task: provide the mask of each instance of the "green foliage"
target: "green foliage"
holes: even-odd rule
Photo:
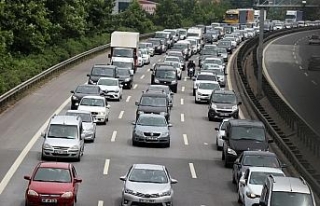
[[[176,3],[172,0],[163,0],[159,5],[158,3],[155,13],[154,22],[157,26],[158,25],[162,26],[166,28],[178,28],[182,26],[182,21],[183,15],[182,17],[181,11],[177,3]]]

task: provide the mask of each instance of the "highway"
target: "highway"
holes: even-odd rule
[[[171,113],[171,148],[145,147],[135,147],[131,145],[132,122],[135,118],[136,107],[135,103],[140,97],[142,90],[146,89],[150,82],[150,71],[148,71],[152,64],[164,60],[164,55],[152,57],[151,64],[139,69],[135,75],[133,89],[124,91],[123,99],[119,102],[111,102],[111,112],[107,125],[97,125],[97,137],[94,143],[86,143],[84,155],[80,162],[73,162],[79,175],[83,180],[80,186],[77,206],[116,206],[120,204],[121,191],[123,183],[119,180],[120,176],[124,175],[133,163],[146,163],[163,164],[167,167],[173,178],[178,179],[178,184],[173,186],[175,191],[174,204],[184,206],[228,206],[237,205],[237,194],[234,186],[231,182],[231,169],[224,168],[221,158],[221,152],[215,149],[215,128],[219,122],[209,122],[207,118],[207,104],[195,104],[192,94],[192,81],[184,78],[179,82],[178,93],[174,95],[174,106]],[[107,55],[103,54],[75,66],[31,93],[9,109],[0,115],[0,160],[1,164],[0,171],[0,206],[24,206],[24,193],[28,182],[22,178],[25,174],[29,176],[40,159],[42,140],[39,134],[46,129],[48,119],[55,113],[65,113],[70,107],[70,93],[77,85],[85,83],[87,79],[86,75],[94,63],[108,63]]]
[[[264,53],[264,62],[265,66],[264,71],[272,82],[273,86],[278,90],[278,92],[287,103],[320,135],[319,119],[320,113],[319,107],[320,103],[320,71],[308,71],[308,59],[313,55],[320,55],[320,45],[308,45],[308,37],[312,34],[320,35],[320,30],[315,31],[309,31],[289,34],[276,39],[269,43],[266,47]]]

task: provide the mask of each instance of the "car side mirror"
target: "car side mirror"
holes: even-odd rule
[[[242,102],[238,102],[238,105],[242,105]]]
[[[216,127],[215,130],[218,131],[219,131],[219,128]]]
[[[87,77],[90,77],[90,74],[87,74]]]
[[[173,126],[170,122],[168,125],[168,127],[172,127]]]
[[[192,77],[192,80],[195,81],[197,79],[194,77]]]
[[[287,168],[288,166],[288,165],[283,163],[283,164],[280,165],[281,168]]]
[[[41,132],[41,137],[45,138],[46,134],[46,132]]]
[[[108,54],[108,58],[111,58],[111,54]]]
[[[108,104],[107,103],[106,108],[110,109],[111,106]]]
[[[85,134],[83,132],[80,136],[80,140],[83,140],[85,138]]]
[[[126,176],[121,176],[119,179],[122,181],[126,181]]]
[[[31,178],[30,176],[24,176],[25,181],[26,180],[29,180],[30,182]]]
[[[175,179],[171,179],[171,184],[177,184],[179,182]]]
[[[130,124],[135,125],[136,125],[136,122],[134,121]]]
[[[76,93],[72,90],[72,91],[69,92],[75,94],[73,93]]]
[[[246,180],[242,178],[239,180],[239,182],[240,184],[245,185],[246,185]]]
[[[78,178],[74,178],[75,183],[81,183],[82,181],[82,179]]]
[[[273,143],[274,142],[273,139],[268,139],[268,143]]]
[[[137,100],[135,103],[136,106],[139,106],[139,102]]]

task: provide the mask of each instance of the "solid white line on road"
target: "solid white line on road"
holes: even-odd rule
[[[108,173],[110,161],[110,159],[106,159],[105,162],[103,173],[105,175],[109,174]]]
[[[185,146],[186,145],[190,145],[188,143],[188,139],[187,134],[183,134],[183,138]]]
[[[122,119],[124,112],[125,111],[121,111],[118,117],[120,119]]]
[[[51,118],[51,117],[41,126],[41,127],[32,138],[21,152],[4,177],[1,181],[0,184],[0,196],[4,190],[14,174],[24,159],[35,143],[41,135],[42,132],[46,129]],[[69,104],[71,96],[65,101],[65,102],[61,104],[59,108],[51,115],[52,116],[61,112],[66,105]]]
[[[143,75],[139,78],[142,79],[146,76],[144,75]]]
[[[111,138],[111,142],[115,142],[116,137],[117,135],[117,131],[113,131],[112,137]]]
[[[185,91],[185,87],[183,85],[181,91],[184,92]]]
[[[182,112],[181,117],[181,122],[184,122],[185,118],[184,119],[184,114]]]
[[[298,67],[300,68],[298,69],[303,70],[303,67],[301,66]]]
[[[131,96],[128,96],[126,100],[126,102],[129,102],[131,98]]]
[[[196,172],[194,167],[193,163],[189,163],[189,166],[192,178],[195,178],[193,179],[197,178]]]
[[[317,84],[313,79],[311,82],[316,85],[317,85]]]
[[[135,84],[133,87],[133,89],[136,89],[138,85],[139,84]]]
[[[308,73],[304,72],[306,73],[304,73],[306,77],[307,76],[308,78]]]
[[[184,100],[185,99],[181,98],[181,105],[184,105]]]
[[[98,206],[103,206],[104,204],[105,203],[101,200],[98,201]]]

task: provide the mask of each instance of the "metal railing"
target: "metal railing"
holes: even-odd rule
[[[268,131],[278,146],[298,172],[306,179],[313,189],[316,194],[320,197],[320,176],[311,164],[318,164],[318,162],[311,162],[304,157],[297,146],[291,141],[291,137],[283,132],[281,128],[274,122],[275,117],[267,111],[256,97],[251,87],[247,77],[244,71],[244,63],[246,58],[252,53],[253,59],[252,68],[248,68],[253,70],[255,75],[257,76],[257,70],[258,66],[257,61],[257,56],[258,38],[254,38],[245,43],[243,47],[239,51],[237,58],[237,74],[242,83],[241,85],[245,95],[248,99],[248,101],[259,119],[264,122]],[[277,94],[264,75],[263,76],[263,82],[262,86],[264,94],[275,110],[291,129],[307,150],[312,151],[315,156],[319,158],[320,140],[319,135],[311,128],[308,125],[290,106],[286,104],[284,100]],[[296,32],[319,29],[320,27],[306,27],[304,28],[299,28],[287,30],[281,30],[264,34],[264,42],[267,42],[277,37]]]
[[[92,49],[84,52],[66,60],[57,64],[53,66],[33,77],[15,87],[7,92],[0,96],[0,111],[4,110],[8,104],[17,100],[20,99],[23,93],[28,90],[35,85],[54,74],[60,72],[65,69],[70,67],[70,65],[72,65],[90,57],[97,54],[104,52],[108,49],[110,48],[110,44],[106,44]],[[154,34],[155,33],[151,33],[147,34],[144,34],[140,35],[140,40],[145,39],[153,36]]]

